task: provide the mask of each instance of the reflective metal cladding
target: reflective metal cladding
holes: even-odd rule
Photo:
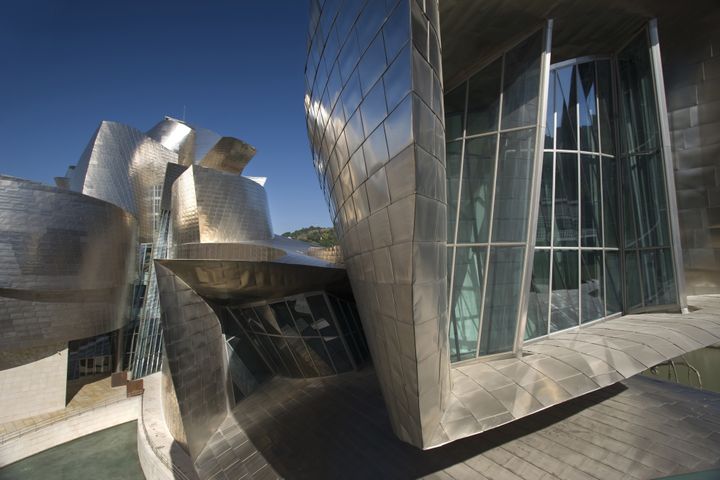
[[[109,203],[77,193],[7,176],[0,176],[0,266],[0,349],[7,350],[25,348],[89,337],[119,329],[129,321],[127,300],[131,286],[137,238],[137,223],[130,214]]]
[[[620,323],[619,315],[652,311],[687,311],[687,292],[716,292],[712,261],[699,265],[710,252],[711,224],[706,196],[687,180],[690,168],[708,164],[706,152],[715,138],[698,127],[720,119],[707,105],[717,83],[715,76],[685,75],[688,60],[675,49],[661,56],[660,44],[665,33],[671,45],[685,24],[696,26],[698,34],[682,41],[700,53],[703,69],[715,60],[704,39],[717,33],[717,27],[701,24],[696,13],[719,14],[706,0],[679,16],[670,2],[639,2],[633,9],[620,2],[545,2],[395,1],[344,4],[311,0],[305,102],[313,162],[334,223],[394,431],[402,439],[425,449],[498,425],[632,374],[641,366],[671,358],[679,350],[662,348],[642,335],[659,327],[647,316]],[[577,344],[580,354],[623,359],[601,374],[579,366],[558,389],[553,381],[564,380],[562,362],[576,362],[575,353],[554,349],[556,332],[578,329],[594,341]],[[693,335],[681,323],[700,322],[710,335],[700,343],[711,344],[719,332],[700,318],[677,319],[680,335]],[[629,351],[618,354],[617,331],[635,337]],[[682,157],[684,171],[676,171],[679,194],[673,176],[673,150]],[[523,357],[551,350],[557,357],[536,362]],[[673,343],[683,351],[701,346],[684,337]],[[525,398],[524,409],[513,408],[507,395]],[[457,369],[473,369],[476,382],[467,382]],[[678,217],[678,207],[696,210],[684,221]],[[478,389],[478,384],[492,385],[491,391]],[[590,25],[577,25],[581,14]]]

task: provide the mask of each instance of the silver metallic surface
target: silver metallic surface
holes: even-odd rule
[[[716,313],[720,307],[720,296],[688,297],[693,310],[690,314],[638,314],[602,321],[570,331],[563,331],[524,345],[522,354],[517,358],[467,361],[455,365],[452,370],[453,382],[451,400],[443,416],[440,429],[429,446],[434,447],[500,426],[565,401],[631,377],[662,362],[720,341],[720,318]]]
[[[188,166],[199,163],[201,160],[221,138],[218,134],[209,130],[193,126],[183,121],[167,116],[146,133],[147,136],[162,144],[166,148],[178,154],[178,161],[181,165]]]
[[[163,337],[168,367],[185,437],[188,450],[192,458],[196,459],[216,429],[226,417],[228,406],[232,401],[232,391],[227,389],[228,376],[224,342],[219,321],[212,309],[185,283],[158,262],[155,266],[162,312]],[[180,430],[174,429],[175,435]]]
[[[162,187],[167,163],[177,163],[177,155],[132,127],[114,122],[103,121],[79,161],[70,181],[70,189],[111,203],[134,215],[138,220],[140,242],[152,242],[157,219],[153,207],[157,191]]]
[[[310,380],[275,378],[238,404],[209,445],[217,453],[204,452],[205,478],[240,478],[248,462],[238,458],[257,458],[251,469],[272,467],[274,472],[266,478],[416,479],[421,478],[436,480],[495,479],[510,480],[649,479],[720,467],[719,440],[715,428],[720,418],[720,395],[673,384],[637,377],[507,425],[486,435],[480,435],[427,451],[412,448],[392,436],[380,389],[373,370],[368,368],[356,373]],[[535,405],[530,399],[526,402],[497,389],[500,402],[515,400],[518,407]]]
[[[178,177],[172,188],[172,225],[175,244],[198,243],[231,243],[252,240],[272,239],[272,228],[266,194],[264,188],[255,182],[238,175],[233,175],[210,169],[193,165]]]
[[[438,12],[437,1],[426,1],[423,7],[411,0],[395,2],[369,2],[362,8],[345,4],[340,11],[347,21],[337,22],[327,30],[319,25],[330,25],[338,6],[327,2],[310,25],[310,41],[306,71],[306,113],[314,162],[342,248],[354,294],[395,433],[404,440],[418,446],[426,446],[438,424],[450,384],[447,343],[445,162]]]
[[[238,139],[230,137],[222,137],[200,161],[200,166],[234,174],[240,174],[245,168],[256,152],[254,147]]]
[[[89,337],[115,330],[127,324],[127,300],[132,277],[137,237],[137,224],[132,216],[114,205],[77,193],[7,176],[0,176],[0,349],[19,349]]]

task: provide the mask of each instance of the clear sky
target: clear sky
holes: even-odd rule
[[[0,173],[48,183],[65,173],[67,165],[75,164],[101,120],[114,120],[146,131],[166,115],[182,118],[184,106],[187,121],[224,135],[237,137],[255,146],[258,153],[245,171],[248,175],[268,177],[267,189],[276,233],[311,225],[330,226],[328,213],[313,170],[305,126],[303,100],[308,6],[306,0],[121,0],[9,0],[3,3],[0,19]]]

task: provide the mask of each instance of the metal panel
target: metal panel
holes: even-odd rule
[[[137,231],[137,224],[130,214],[111,204],[77,193],[11,177],[0,176],[0,297],[0,349],[23,348],[89,337],[115,330],[126,324],[128,289],[132,281]]]

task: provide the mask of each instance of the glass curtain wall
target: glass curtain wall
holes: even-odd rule
[[[535,144],[544,32],[539,31],[505,53],[445,96],[448,218],[448,285],[451,361],[457,361],[512,350],[518,318],[535,155]]]
[[[649,44],[648,33],[644,31],[628,44],[617,56],[620,115],[619,123],[620,153],[623,177],[624,247],[625,269],[629,276],[626,283],[625,300],[628,311],[678,304],[672,255],[662,145]]]
[[[533,271],[530,290],[525,338],[530,339],[621,312],[621,282],[618,209],[618,170],[613,129],[614,117],[611,66],[610,59],[587,59],[566,62],[553,66],[550,73],[548,115],[546,122],[543,166]]]
[[[313,377],[330,375],[352,370],[369,356],[367,347],[354,304],[325,293],[310,293],[288,297],[284,299],[238,307],[228,307],[229,312],[247,341],[251,343],[259,355],[273,373],[289,377]]]

